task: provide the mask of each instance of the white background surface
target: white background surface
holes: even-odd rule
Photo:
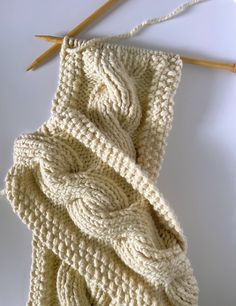
[[[175,98],[175,115],[159,180],[159,187],[174,209],[188,238],[188,253],[200,286],[200,306],[236,306],[236,298],[236,149],[236,74],[188,65],[184,65],[182,79]],[[102,4],[103,0],[75,1],[57,1],[1,0],[0,5],[0,29],[1,35],[0,56],[0,187],[3,187],[3,180],[8,169],[12,163],[13,140],[22,133],[34,131],[48,118],[52,99],[57,86],[59,57],[34,72],[25,73],[25,67],[50,44],[33,39],[34,34],[62,35],[85,18],[97,7]],[[236,2],[232,0],[212,0],[196,6],[175,19],[159,25],[154,25],[129,41],[120,43],[175,52],[180,54],[221,60],[236,61]],[[28,292],[31,258],[31,234],[14,213],[6,199],[2,198],[0,202],[0,306],[21,306],[26,304]],[[145,19],[165,14],[182,1],[127,0],[97,24],[81,34],[81,38],[90,38],[97,35],[109,35],[124,32]]]

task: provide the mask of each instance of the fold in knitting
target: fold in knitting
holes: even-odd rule
[[[186,239],[174,213],[156,186],[156,182],[159,174],[166,144],[166,140],[173,120],[173,98],[181,78],[182,62],[179,55],[133,47],[100,42],[96,42],[86,48],[85,41],[64,37],[60,56],[60,66],[59,81],[54,98],[50,117],[36,132],[20,136],[14,143],[14,163],[6,176],[6,195],[12,205],[14,211],[33,233],[33,247],[30,290],[28,304],[44,306],[53,305],[80,306],[93,305],[198,305],[198,286],[190,263],[186,255]]]

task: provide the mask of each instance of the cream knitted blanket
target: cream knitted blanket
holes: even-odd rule
[[[155,185],[160,169],[168,134],[171,128],[173,116],[173,97],[180,81],[182,62],[179,55],[102,42],[96,42],[91,46],[86,47],[85,41],[65,37],[60,54],[60,72],[58,85],[53,102],[50,118],[35,133],[23,135],[16,140],[14,146],[14,163],[6,178],[6,194],[15,212],[33,233],[33,253],[30,291],[28,305],[46,306],[51,305],[76,306],[99,305],[159,305],[197,305],[198,297],[198,287],[189,261],[186,256],[186,240],[171,208]]]

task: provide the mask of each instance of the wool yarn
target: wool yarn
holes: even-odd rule
[[[179,55],[160,51],[108,43],[107,40],[112,40],[129,38],[148,25],[165,21],[179,14],[184,10],[204,0],[193,0],[179,6],[172,12],[165,16],[148,20],[139,25],[129,32],[111,37],[100,37],[86,41],[64,36],[60,55],[60,65],[59,80],[53,100],[50,118],[41,125],[35,132],[22,135],[14,141],[14,163],[6,175],[4,192],[14,211],[32,232],[32,262],[28,306],[87,306],[91,305],[106,306],[183,306],[198,305],[198,285],[190,262],[187,256],[187,241],[173,210],[156,185],[160,171],[169,133],[172,127],[174,104],[174,97],[180,81],[183,63]]]
[[[86,41],[65,37],[61,48],[59,81],[53,102],[50,118],[34,133],[22,135],[14,142],[14,163],[6,178],[6,194],[15,212],[33,232],[33,251],[30,292],[28,305],[191,305],[197,305],[198,287],[191,265],[186,255],[186,240],[174,213],[155,184],[161,168],[167,137],[172,125],[173,115],[173,98],[181,78],[182,62],[180,55],[103,42],[96,42],[85,49]]]

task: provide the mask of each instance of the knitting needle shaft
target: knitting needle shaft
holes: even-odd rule
[[[187,57],[181,57],[182,61],[187,64],[191,64],[198,65],[211,68],[221,69],[226,70],[231,72],[236,73],[236,63],[225,63],[217,61],[212,61],[200,59],[198,59]]]
[[[67,35],[70,36],[74,36],[78,34],[94,21],[114,6],[119,0],[111,0],[107,1],[100,7],[95,11],[88,17],[78,25],[70,31]],[[60,50],[60,43],[56,43],[55,41],[53,46],[47,50],[37,58],[27,67],[27,71],[35,69],[37,67],[45,61],[46,59],[51,58]]]
[[[181,56],[183,63],[190,64],[198,65],[211,68],[223,69],[226,70],[236,73],[236,63],[224,63],[216,61],[212,61],[200,59],[198,59],[187,57],[183,57]],[[63,38],[59,37],[44,35],[36,35],[35,37],[46,41],[55,43],[58,45],[62,44],[63,40]]]

